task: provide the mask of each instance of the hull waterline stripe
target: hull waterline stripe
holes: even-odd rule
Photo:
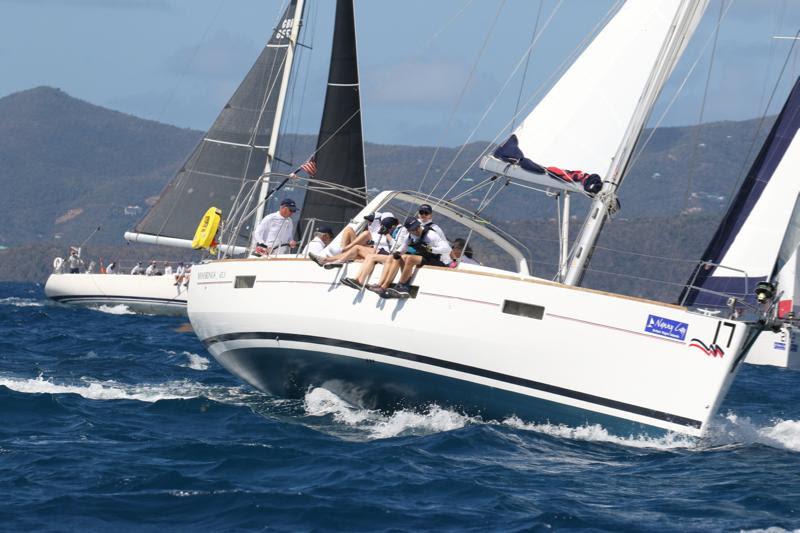
[[[343,340],[297,334],[262,332],[244,332],[224,334],[207,338],[202,341],[207,348],[216,343],[239,340],[275,340],[311,343],[368,352],[443,368],[554,394],[643,416],[697,429],[701,428],[702,422],[689,418],[585,393],[476,367],[407,352],[398,351],[376,346]]]

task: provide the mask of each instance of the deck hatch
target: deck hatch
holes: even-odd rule
[[[510,300],[504,300],[502,308],[503,313],[521,316],[541,320],[544,314],[544,307]]]

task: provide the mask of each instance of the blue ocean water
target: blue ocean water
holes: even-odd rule
[[[492,424],[433,407],[428,413],[400,412],[390,416],[354,408],[324,389],[311,390],[303,400],[277,400],[246,387],[216,364],[181,319],[132,315],[123,307],[94,310],[71,308],[47,302],[40,286],[0,283],[0,530],[171,530],[521,530],[538,529],[739,530],[800,528],[800,373],[746,365],[726,400],[711,435],[702,442],[674,435],[659,439],[611,437],[602,427],[529,426],[513,420]]]

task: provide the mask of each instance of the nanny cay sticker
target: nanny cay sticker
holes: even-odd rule
[[[685,340],[689,324],[653,315],[648,315],[645,331],[651,333],[672,339],[681,340]]]

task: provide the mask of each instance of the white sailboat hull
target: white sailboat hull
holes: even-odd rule
[[[800,334],[796,328],[789,326],[783,326],[779,332],[763,331],[747,355],[745,362],[751,364],[776,366],[800,371],[800,352],[798,348]]]
[[[124,305],[133,311],[147,314],[180,316],[186,314],[188,288],[181,286],[175,286],[175,277],[171,275],[155,276],[113,274],[50,274],[45,286],[46,297],[61,303],[91,307]]]
[[[614,431],[635,433],[655,429],[701,435],[720,404],[741,362],[744,344],[756,331],[743,322],[721,320],[688,312],[683,308],[556,284],[490,269],[460,270],[426,267],[418,272],[413,283],[420,290],[414,299],[385,301],[369,291],[358,292],[337,282],[342,274],[353,276],[358,263],[341,272],[321,269],[308,260],[288,259],[266,260],[225,260],[194,266],[188,311],[192,326],[211,354],[228,370],[259,389],[279,396],[300,397],[311,387],[324,387],[363,407],[388,409],[436,403],[495,420],[515,416],[529,421],[574,424],[599,423]],[[718,349],[710,355],[693,340]],[[530,305],[518,314],[520,307],[513,301]]]

